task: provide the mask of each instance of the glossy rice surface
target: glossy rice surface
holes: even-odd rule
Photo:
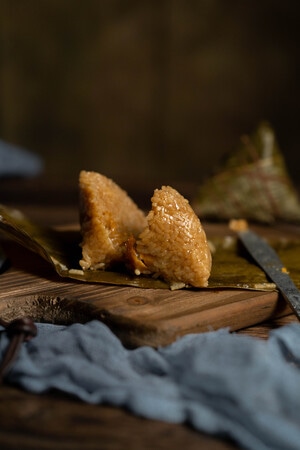
[[[152,274],[159,276],[172,283],[181,283],[197,287],[206,287],[208,284],[208,279],[210,275],[212,260],[210,251],[205,232],[199,219],[186,199],[174,189],[169,186],[164,186],[160,189],[155,190],[152,200],[152,208],[147,217],[148,225],[139,236],[136,245],[137,253]]]

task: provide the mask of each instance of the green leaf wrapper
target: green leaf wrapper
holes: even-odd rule
[[[289,176],[284,159],[279,147],[273,130],[268,123],[261,123],[251,136],[243,136],[236,150],[229,154],[224,163],[213,175],[202,183],[192,204],[195,211],[202,219],[226,220],[242,218],[254,222],[270,224],[276,221],[287,222],[300,222],[300,205],[297,193]]]
[[[38,254],[50,263],[59,276],[86,282],[112,284],[144,288],[165,289],[170,288],[169,284],[162,280],[153,278],[149,276],[133,276],[125,272],[97,271],[88,270],[83,272],[79,265],[81,254],[80,242],[81,238],[79,230],[62,230],[39,226],[26,218],[20,211],[0,206],[0,229],[5,237],[12,239],[21,245]],[[209,239],[214,248],[212,269],[208,288],[203,289],[232,288],[269,291],[276,289],[275,285],[269,282],[264,273],[257,265],[252,262],[235,237],[225,237],[218,237]],[[300,260],[298,256],[300,249],[300,241],[277,241],[272,243],[288,270],[295,283],[300,287]]]

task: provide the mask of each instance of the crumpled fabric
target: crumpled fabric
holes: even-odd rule
[[[86,324],[75,324],[68,326],[38,324],[38,336],[23,344],[18,358],[6,377],[6,381],[34,393],[46,393],[54,389],[74,396],[82,401],[94,404],[107,404],[125,408],[138,416],[175,423],[186,423],[198,430],[219,437],[229,437],[243,448],[257,450],[275,449],[286,450],[300,448],[300,324],[294,323],[271,332],[269,339],[265,341],[248,336],[233,334],[226,329],[199,334],[186,335],[170,345],[156,349],[146,346],[128,350],[104,323],[92,321]],[[5,330],[0,331],[0,357],[2,358],[9,342]]]
[[[15,176],[28,177],[39,175],[43,169],[43,163],[41,158],[37,155],[29,151],[18,146],[12,144],[0,139],[0,178],[15,177]]]

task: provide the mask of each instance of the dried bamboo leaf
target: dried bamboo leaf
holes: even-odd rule
[[[5,237],[9,237],[28,249],[38,254],[52,265],[59,276],[86,282],[111,284],[138,287],[143,288],[166,289],[170,287],[165,281],[145,276],[132,276],[124,272],[100,271],[82,271],[79,265],[81,254],[81,249],[79,245],[81,239],[79,230],[61,230],[38,226],[26,218],[20,211],[11,209],[0,205],[0,229]],[[275,289],[275,285],[269,282],[264,273],[255,263],[251,262],[248,255],[240,248],[237,239],[233,237],[215,238],[211,237],[214,248],[212,270],[208,288],[233,288],[270,291]],[[300,262],[298,257],[300,249],[300,241],[284,242],[277,241],[272,244],[278,252],[283,262],[289,271],[296,284],[300,287]]]
[[[82,271],[79,265],[79,261],[81,257],[81,249],[79,245],[81,239],[79,231],[68,231],[39,226],[26,218],[20,211],[8,208],[0,204],[0,229],[9,237],[28,249],[36,253],[49,262],[60,276],[90,282],[132,286],[144,288],[169,288],[168,284],[161,280],[148,277],[142,277],[132,276],[128,274],[108,271]]]

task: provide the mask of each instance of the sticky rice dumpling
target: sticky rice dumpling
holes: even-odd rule
[[[160,276],[172,283],[182,283],[198,287],[203,287],[207,286],[211,268],[211,255],[205,232],[198,217],[196,215],[187,200],[173,188],[168,186],[164,186],[160,189],[156,189],[152,198],[152,208],[147,217],[148,225],[139,236],[136,243],[136,251],[140,258],[144,263],[147,270],[156,275]]]
[[[131,198],[114,181],[99,173],[88,171],[81,171],[79,178],[79,199],[80,219],[82,239],[82,257],[80,264],[83,269],[107,269],[122,261],[126,249],[125,244],[130,236],[137,236],[145,227],[147,223],[144,212],[140,210]]]
[[[80,198],[80,217],[82,240],[82,257],[80,264],[83,270],[103,270],[113,268],[116,264],[121,265],[135,275],[144,275],[162,278],[175,288],[187,285],[198,287],[203,287],[207,286],[211,268],[211,255],[205,232],[199,219],[186,199],[174,189],[168,186],[164,186],[160,189],[156,189],[152,198],[152,208],[147,216],[119,186],[103,175],[93,172],[82,171],[79,178]]]
[[[297,192],[289,175],[283,155],[279,147],[273,128],[266,122],[261,122],[251,135],[242,135],[239,146],[227,155],[224,162],[215,173],[201,183],[192,204],[195,211],[201,218],[216,220],[230,220],[234,218],[243,218],[250,221],[270,224],[276,221],[289,222],[300,222],[300,204]]]

